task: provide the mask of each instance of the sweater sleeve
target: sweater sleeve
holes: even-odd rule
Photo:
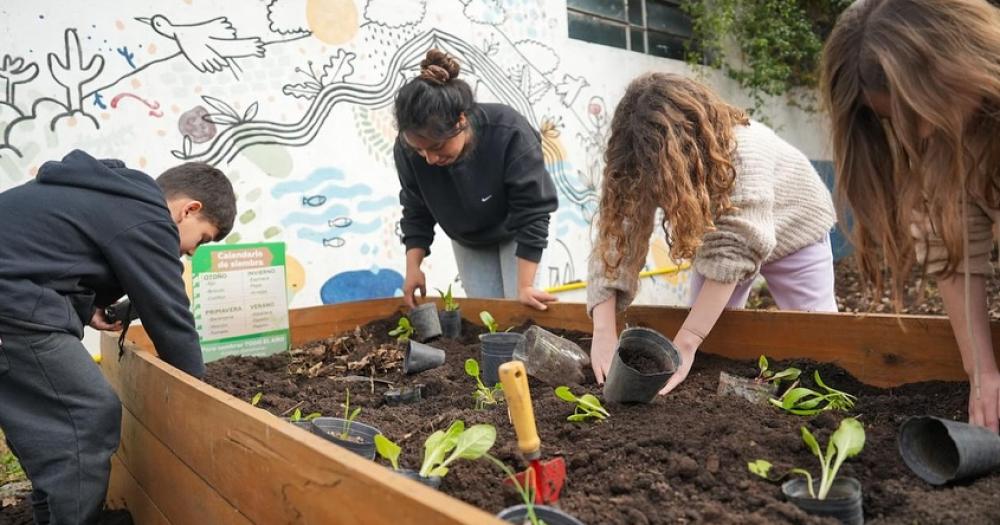
[[[201,347],[183,281],[183,266],[180,261],[178,234],[173,224],[168,221],[155,221],[141,224],[118,234],[104,249],[104,254],[124,290],[137,310],[144,328],[149,335],[160,357],[166,362],[195,377],[202,377],[205,371]]]
[[[505,165],[505,187],[509,207],[506,225],[507,229],[515,233],[516,256],[532,262],[539,262],[543,251],[547,246],[548,229],[551,215],[558,207],[558,197],[551,177],[545,167],[538,135],[531,131],[520,130],[514,134],[508,147]]]
[[[738,282],[756,275],[776,245],[775,222],[773,210],[775,201],[773,184],[775,165],[775,155],[763,144],[738,144],[736,164],[737,173],[731,200],[736,209],[715,219],[715,230],[704,235],[693,262],[693,268],[707,279],[725,283]]]
[[[993,274],[994,269],[989,257],[994,245],[993,232],[993,221],[980,205],[969,203],[968,210],[967,225],[969,236],[969,252],[967,258],[963,257],[959,262],[956,272],[988,276]],[[911,227],[911,234],[914,238],[917,261],[926,266],[927,273],[931,275],[940,275],[946,267],[948,258],[947,248],[927,217],[918,213]]]
[[[587,314],[592,317],[593,308],[612,297],[616,298],[616,312],[621,313],[634,301],[638,288],[638,275],[627,276],[619,271],[617,277],[610,279],[604,275],[605,266],[602,255],[592,250],[588,263],[587,294]]]
[[[433,241],[436,221],[427,206],[417,184],[414,172],[402,149],[401,144],[397,141],[394,150],[394,159],[401,187],[399,198],[402,208],[402,217],[400,224],[404,244],[407,251],[413,248],[424,248],[425,255],[430,255],[430,247]]]

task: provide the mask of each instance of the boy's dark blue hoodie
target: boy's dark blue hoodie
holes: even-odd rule
[[[84,326],[89,323],[95,308],[107,306],[127,292],[161,358],[191,375],[201,377],[205,371],[200,346],[183,281],[178,232],[160,188],[149,175],[126,167],[121,161],[96,159],[76,149],[61,160],[43,163],[34,180],[0,194],[0,329],[69,333],[82,338]]]

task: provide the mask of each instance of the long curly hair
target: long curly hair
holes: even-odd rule
[[[662,211],[661,223],[672,258],[682,260],[693,258],[704,234],[714,229],[714,218],[734,210],[730,198],[736,176],[733,156],[735,148],[734,126],[750,124],[745,112],[727,103],[706,86],[694,80],[673,74],[651,73],[633,79],[616,109],[611,124],[611,133],[606,151],[595,253],[603,259],[606,277],[613,278],[625,271],[627,275],[638,273],[644,263],[658,212]]]
[[[934,232],[941,237],[948,255],[944,276],[954,275],[963,257],[964,207],[968,198],[981,199],[996,208],[1000,203],[997,179],[1000,174],[1000,11],[983,0],[866,0],[853,3],[841,16],[824,47],[821,70],[821,94],[831,120],[836,174],[836,194],[841,217],[852,216],[851,235],[864,285],[879,298],[888,282],[896,309],[900,309],[903,287],[917,259],[911,226],[922,217],[929,219]],[[888,96],[891,114],[882,119],[870,106],[870,96]]]

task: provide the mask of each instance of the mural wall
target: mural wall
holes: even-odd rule
[[[465,76],[481,101],[500,101],[516,108],[541,130],[545,160],[559,190],[560,208],[551,223],[551,242],[540,267],[542,286],[553,287],[585,278],[591,222],[596,206],[603,145],[614,103],[631,77],[648,70],[687,72],[685,64],[567,39],[564,0],[243,0],[39,1],[0,6],[0,132],[0,190],[30,180],[42,163],[78,147],[100,157],[115,157],[154,176],[173,164],[194,159],[217,165],[233,179],[240,199],[238,221],[227,242],[287,242],[291,307],[399,295],[405,264],[399,229],[398,181],[391,161],[394,132],[391,105],[395,91],[418,70],[418,63],[429,48],[439,47],[460,58]],[[826,159],[819,124],[804,115],[778,105],[769,113],[783,135],[815,159]],[[424,261],[430,287],[460,286],[449,243],[439,230],[433,256]],[[686,274],[646,278],[640,301],[673,304],[684,300]],[[666,247],[661,240],[651,246],[648,269],[671,265]],[[729,82],[711,76],[707,80],[737,104],[746,100]]]

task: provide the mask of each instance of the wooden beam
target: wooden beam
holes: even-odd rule
[[[354,454],[180,372],[149,353],[129,349],[120,363],[116,361],[117,349],[114,338],[106,333],[102,340],[102,365],[119,370],[107,372],[125,407],[159,441],[252,523],[327,523],[362,524],[374,523],[421,524],[501,524],[498,519],[479,509],[400,476],[383,467]],[[144,487],[157,472],[147,469],[135,479]]]
[[[111,459],[112,467],[106,503],[109,508],[116,509],[127,509],[130,513],[134,523],[145,525],[170,525],[170,523],[155,504],[153,500],[142,488],[128,470],[117,454]]]

